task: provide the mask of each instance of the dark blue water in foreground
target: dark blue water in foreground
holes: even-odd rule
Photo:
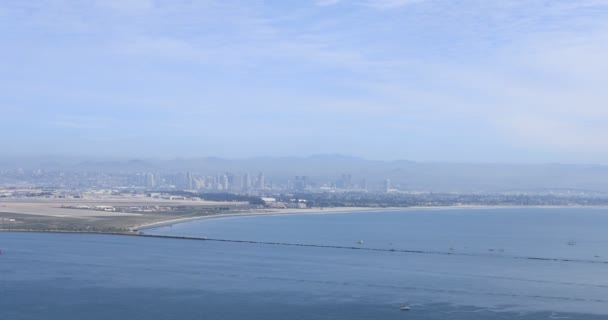
[[[100,235],[15,233],[0,233],[0,319],[369,319],[608,319],[608,209],[446,209],[393,212],[224,218],[192,222],[150,230],[146,233],[199,236],[212,238],[386,249],[382,251],[290,246],[212,241],[201,241]],[[413,308],[408,312],[398,311],[403,303]],[[390,249],[420,251],[414,254]]]

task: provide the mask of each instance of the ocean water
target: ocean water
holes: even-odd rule
[[[608,319],[608,209],[521,209],[431,209],[339,214],[238,217],[201,220],[145,231],[149,234],[208,237],[208,241],[82,234],[0,233],[0,319],[416,319]],[[411,306],[411,311],[399,311],[402,305]]]

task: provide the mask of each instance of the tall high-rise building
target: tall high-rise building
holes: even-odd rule
[[[227,191],[229,188],[229,183],[228,176],[225,174],[224,173],[221,177],[221,188],[223,191]]]
[[[249,173],[245,173],[243,177],[243,189],[246,190],[246,191],[251,189],[252,184],[251,177]]]
[[[223,179],[222,175],[218,173],[215,177],[214,180],[214,190],[222,190],[223,188]]]
[[[152,188],[157,186],[156,180],[155,179],[155,175],[152,173],[146,173],[145,176],[145,186],[148,188]]]
[[[214,190],[219,190],[219,176],[210,176],[208,186],[209,189]]]
[[[230,189],[234,191],[241,191],[243,188],[243,176],[231,174],[228,176],[229,180]]]
[[[185,184],[186,189],[190,190],[194,188],[194,180],[192,174],[189,172],[187,172],[185,178]]]
[[[387,179],[385,179],[384,186],[384,190],[387,194],[388,193],[391,191],[391,181],[388,177]]]
[[[336,187],[345,189],[349,189],[353,187],[352,182],[352,178],[351,174],[342,174],[341,178],[336,185]]]
[[[204,188],[205,186],[205,179],[202,177],[198,177],[200,178],[194,179],[193,184],[194,189],[195,189],[199,190]]]
[[[294,183],[294,189],[298,191],[303,191],[306,189],[307,185],[307,180],[306,176],[295,176]]]
[[[261,171],[258,175],[257,185],[258,189],[263,190],[265,189],[265,184],[264,175]]]

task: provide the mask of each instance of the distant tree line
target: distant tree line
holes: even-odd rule
[[[518,194],[468,194],[434,193],[412,194],[398,193],[378,194],[358,192],[348,193],[302,193],[276,196],[281,200],[296,199],[306,200],[309,207],[398,207],[421,206],[442,206],[465,205],[508,205],[537,206],[552,205],[561,206],[574,205],[593,206],[608,205],[608,197],[584,196],[540,195]]]
[[[264,203],[260,197],[254,196],[243,195],[228,193],[198,193],[186,191],[168,191],[167,194],[178,196],[191,197],[198,197],[205,200],[212,201],[237,202],[247,202],[252,205],[263,205]]]

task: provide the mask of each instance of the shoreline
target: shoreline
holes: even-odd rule
[[[231,213],[214,215],[173,219],[134,226],[129,229],[135,232],[163,227],[177,224],[200,220],[240,217],[279,216],[277,215],[301,215],[324,214],[341,214],[367,212],[386,212],[399,211],[422,210],[446,210],[469,209],[477,210],[490,209],[501,209],[528,208],[551,209],[583,208],[594,209],[608,209],[608,206],[584,206],[580,205],[572,206],[530,206],[508,205],[453,205],[451,206],[422,206],[400,207],[341,207],[321,208],[299,209],[277,209],[273,211],[256,211],[240,213]]]
[[[142,230],[153,229],[166,226],[183,223],[200,220],[239,217],[275,216],[282,215],[297,215],[320,214],[341,214],[359,212],[393,211],[397,211],[408,208],[397,207],[383,208],[353,207],[345,207],[341,208],[328,208],[324,209],[320,208],[302,209],[280,209],[276,211],[256,211],[240,213],[230,213],[206,216],[180,218],[156,222],[135,226],[130,229],[136,232]]]
[[[55,229],[8,229],[0,228],[0,232],[17,232],[50,233],[95,234],[136,236],[143,235],[141,230],[147,230],[184,223],[201,220],[240,217],[250,217],[288,215],[338,214],[342,214],[364,212],[376,212],[380,213],[385,212],[403,211],[424,210],[450,210],[469,209],[473,210],[494,209],[522,209],[526,208],[547,209],[608,209],[608,206],[588,206],[582,205],[562,206],[498,205],[454,205],[450,206],[422,206],[400,207],[341,207],[298,209],[263,209],[260,211],[255,211],[238,213],[229,213],[213,215],[171,219],[141,224],[133,226],[125,226],[126,231],[90,231],[76,230],[78,231]]]

